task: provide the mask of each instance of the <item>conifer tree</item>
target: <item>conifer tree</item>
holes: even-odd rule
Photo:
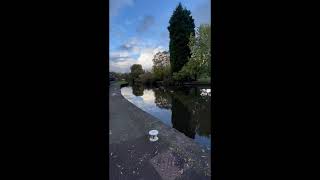
[[[169,47],[170,57],[171,72],[179,72],[183,66],[187,63],[190,56],[190,49],[188,45],[190,35],[193,35],[195,32],[194,28],[195,28],[194,20],[191,15],[191,12],[185,8],[182,7],[181,3],[179,3],[169,21],[169,27],[168,27],[170,39]]]

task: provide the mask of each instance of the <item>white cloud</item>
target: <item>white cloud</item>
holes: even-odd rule
[[[110,53],[110,57],[111,59],[116,58],[120,58],[129,57],[129,52],[127,51],[115,51]]]
[[[138,56],[137,63],[142,65],[143,69],[147,70],[151,70],[152,66],[153,66],[153,62],[152,60],[155,54],[160,51],[164,51],[164,48],[160,46],[159,46],[155,48],[147,48],[142,50],[139,57]]]
[[[110,52],[110,71],[121,72],[129,72],[130,70],[130,66],[133,64],[141,64],[144,70],[151,70],[151,69],[153,65],[153,60],[152,62],[153,57],[157,52],[166,50],[161,46],[155,46],[155,43],[150,41],[143,41],[134,37],[129,39],[128,40],[128,41],[119,47],[119,50]]]

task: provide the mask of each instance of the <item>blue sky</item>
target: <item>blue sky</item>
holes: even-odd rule
[[[110,60],[109,65],[110,71],[119,72],[129,72],[130,66],[136,63],[143,65],[143,69],[150,70],[152,66],[152,59],[154,54],[160,51],[168,50],[169,46],[169,33],[167,29],[171,15],[179,2],[190,11],[195,21],[196,28],[201,24],[210,24],[211,4],[211,0],[110,0],[109,3],[109,18],[110,22],[109,27],[110,28],[109,35],[110,39],[109,46],[110,50],[109,55]]]

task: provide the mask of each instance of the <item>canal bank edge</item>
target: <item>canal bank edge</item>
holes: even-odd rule
[[[130,102],[121,95],[120,88],[128,84],[125,81],[120,83],[112,83],[110,86],[110,94],[119,94],[116,96],[110,96],[110,103],[116,103],[112,99],[116,98],[120,98],[122,103],[125,107],[121,108],[122,113],[126,113],[126,109],[130,109],[136,112],[133,114],[143,114],[136,120],[143,124],[139,130],[143,131],[145,140],[149,138],[148,134],[149,130],[154,129],[159,130],[159,136],[160,145],[162,142],[162,152],[160,152],[151,158],[151,156],[149,160],[151,164],[155,164],[155,162],[160,159],[167,158],[170,162],[170,160],[175,164],[180,164],[179,168],[177,168],[175,173],[180,175],[175,177],[178,179],[182,178],[186,179],[197,176],[197,179],[205,179],[210,178],[211,174],[211,158],[210,151],[196,143],[190,138],[186,136],[182,133],[178,131],[173,128],[166,125],[156,118],[144,111],[139,108]],[[164,179],[168,173],[163,173],[160,171],[158,171],[162,178]],[[160,168],[155,165],[155,170]],[[111,114],[115,112],[110,112]],[[171,170],[175,168],[171,168]]]

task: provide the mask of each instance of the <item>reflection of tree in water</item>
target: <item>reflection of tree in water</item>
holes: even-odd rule
[[[183,104],[177,98],[173,98],[172,101],[172,122],[173,128],[174,128],[185,134],[187,136],[193,139],[195,138],[195,126],[196,124],[192,122],[191,115],[191,113],[189,112],[187,107]]]
[[[174,96],[175,101],[172,105],[172,123],[181,121],[185,122],[184,126],[189,126],[189,128],[181,128],[186,129],[193,130],[193,132],[187,132],[190,134],[195,134],[196,131],[200,136],[205,136],[209,137],[211,133],[211,119],[210,115],[211,111],[211,98],[208,96],[200,96],[200,92],[199,88],[190,88],[188,94],[184,91],[175,91]],[[185,120],[181,119],[177,119],[177,116],[173,114],[183,114],[181,115]],[[183,127],[182,123],[176,123],[176,125]],[[178,106],[183,106],[184,108]],[[184,116],[189,116],[185,118]],[[180,110],[185,109],[182,111]],[[180,128],[175,128],[178,129]]]
[[[206,102],[203,98],[200,98],[200,102],[197,108],[197,113],[195,116],[195,118],[197,118],[198,125],[197,128],[197,133],[202,136],[206,136],[208,137],[211,133],[211,99],[209,98],[208,97]]]
[[[134,95],[137,96],[143,96],[143,93],[144,89],[143,85],[134,84],[133,86],[132,84],[132,90]]]
[[[163,89],[158,88],[154,88],[156,89],[153,89],[155,96],[155,104],[160,108],[166,109],[170,109],[172,106],[172,98],[170,93]]]
[[[209,137],[211,134],[211,96],[206,96],[200,95],[201,93],[200,88],[192,88],[180,88],[170,89],[156,88],[152,88],[155,96],[155,104],[160,108],[167,109],[171,109],[172,113],[172,119],[171,119],[173,127],[187,136],[194,139],[196,133],[201,136]],[[144,90],[150,88],[139,84],[134,84],[136,85],[132,85],[133,94],[136,96],[142,96]]]

